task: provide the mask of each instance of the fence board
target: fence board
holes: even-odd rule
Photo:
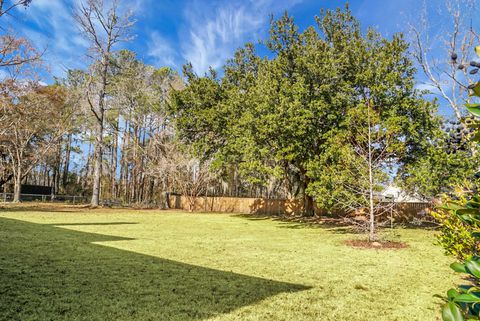
[[[275,215],[279,214],[286,215],[297,215],[302,213],[303,204],[302,200],[294,199],[275,199],[253,198],[221,197],[199,197],[194,199],[193,211],[232,213],[254,214]],[[415,203],[394,203],[392,207],[392,212],[383,214],[381,219],[390,220],[390,213],[396,222],[403,222],[418,219],[424,220],[428,217],[428,213],[432,208],[432,203],[420,202]],[[179,195],[170,195],[170,204],[176,209],[188,210],[190,204],[186,197]],[[315,206],[315,213],[318,215],[324,215],[328,212]],[[344,212],[331,213],[331,214],[344,215]]]

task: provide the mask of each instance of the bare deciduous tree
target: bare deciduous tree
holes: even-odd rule
[[[112,55],[114,47],[120,43],[131,40],[130,30],[134,23],[132,19],[132,14],[130,11],[122,15],[119,15],[118,0],[113,0],[109,6],[102,0],[88,0],[80,5],[74,15],[74,17],[82,33],[91,45],[89,56],[95,61],[92,65],[90,76],[86,90],[86,98],[91,112],[95,119],[95,134],[93,187],[91,204],[94,208],[99,205],[100,188],[102,171],[105,112],[107,108],[107,99],[106,101],[109,68],[111,67]]]
[[[462,105],[470,99],[467,88],[473,81],[468,70],[473,53],[473,49],[480,39],[478,35],[473,29],[471,25],[475,10],[475,0],[447,0],[443,3],[446,14],[441,16],[442,27],[447,26],[446,31],[430,24],[434,20],[429,17],[429,9],[426,1],[417,24],[410,24],[410,33],[412,38],[413,56],[426,79],[425,84],[427,89],[441,97],[447,103],[457,120],[463,122]]]
[[[8,15],[10,11],[17,7],[24,6],[22,7],[27,7],[33,1],[31,0],[18,0],[10,1],[0,0],[0,17],[5,16],[3,15]]]
[[[5,32],[0,35],[0,68],[18,67],[39,60],[42,54],[34,49],[34,48],[28,40],[22,37],[18,37],[10,30],[5,27],[0,26],[0,30]],[[21,0],[11,1],[0,0],[0,18],[5,15],[9,15],[14,8],[22,6],[26,7],[30,4],[32,0]]]
[[[0,147],[6,154],[6,165],[9,166],[14,180],[14,202],[20,202],[20,196],[22,179],[31,171],[46,154],[52,151],[63,135],[68,125],[69,116],[65,110],[65,93],[62,87],[44,87],[34,83],[23,82],[10,82],[9,96],[3,96],[2,100],[3,110],[2,108],[1,128],[9,128],[0,134]]]
[[[159,135],[150,142],[148,155],[149,165],[148,170],[150,174],[165,182],[167,188],[177,191],[186,198],[188,205],[188,209],[191,213],[195,208],[195,202],[198,197],[206,194],[209,184],[213,181],[214,176],[210,171],[210,162],[201,162],[197,159],[190,156],[188,152],[184,151],[173,141],[169,135]]]

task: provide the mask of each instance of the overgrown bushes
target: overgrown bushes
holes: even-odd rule
[[[472,236],[471,231],[472,227],[471,224],[465,222],[459,217],[453,213],[455,210],[448,206],[444,207],[439,207],[434,211],[431,214],[440,226],[440,232],[437,236],[438,242],[445,250],[445,254],[454,256],[461,261],[473,256],[478,255],[479,251],[479,241]],[[453,203],[446,196],[442,202],[444,204],[456,204],[453,206],[462,208],[466,205],[468,196],[464,195],[460,195],[460,199]],[[475,223],[475,229],[480,229],[479,225]]]

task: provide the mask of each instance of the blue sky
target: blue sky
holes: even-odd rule
[[[213,1],[189,0],[122,0],[122,7],[134,10],[137,21],[134,30],[136,37],[132,42],[122,46],[136,51],[139,57],[147,63],[157,66],[169,66],[179,70],[185,62],[190,61],[197,72],[202,73],[210,67],[219,68],[234,51],[248,41],[255,42],[266,37],[268,29],[269,15],[279,16],[286,10],[293,15],[302,29],[314,23],[314,16],[318,14],[322,8],[333,8],[344,5],[346,1],[330,0],[254,0],[236,1],[221,0]],[[88,45],[79,34],[71,16],[72,9],[80,0],[33,0],[30,8],[17,10],[14,14],[15,18],[9,18],[10,25],[18,34],[28,37],[41,49],[46,48],[45,59],[51,68],[51,73],[56,76],[62,76],[67,68],[82,68],[88,63],[85,53]],[[375,27],[386,37],[400,31],[407,31],[408,23],[418,18],[420,0],[352,0],[350,4],[352,11],[361,22],[363,27]],[[428,6],[437,10],[442,6],[444,0],[428,0]]]
[[[268,31],[270,14],[279,17],[286,9],[294,18],[302,30],[314,23],[314,16],[319,14],[322,9],[331,9],[344,6],[346,2],[338,0],[217,0],[213,1],[199,0],[121,0],[123,10],[130,9],[134,11],[137,22],[134,28],[135,39],[122,47],[135,51],[140,59],[157,67],[168,66],[180,71],[184,63],[191,62],[197,73],[204,73],[210,66],[219,70],[237,48],[248,42],[256,42],[266,38]],[[50,73],[58,77],[64,76],[67,69],[85,68],[89,62],[86,56],[88,45],[79,33],[71,14],[73,9],[81,0],[34,0],[29,8],[16,10],[11,17],[5,17],[9,27],[18,35],[27,37],[41,50],[45,49],[44,59],[50,67]],[[422,7],[426,4],[431,20],[428,35],[433,41],[433,48],[439,44],[436,36],[444,34],[451,25],[440,17],[445,14],[445,0],[364,0],[352,0],[349,5],[353,13],[360,21],[363,28],[373,27],[387,37],[399,32],[407,32],[411,23],[418,23]],[[422,85],[422,75],[418,74],[418,86]],[[44,81],[51,82],[53,78],[47,76]],[[445,114],[449,113],[448,108],[443,108]]]

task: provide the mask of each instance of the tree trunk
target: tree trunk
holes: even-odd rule
[[[314,204],[313,197],[307,194],[307,189],[310,182],[310,178],[306,175],[306,170],[300,167],[300,171],[303,177],[303,199],[304,197],[303,204],[303,215],[309,217],[311,217],[315,215],[314,208]]]
[[[117,165],[117,159],[118,137],[118,133],[116,129],[114,130],[113,139],[112,149],[111,168],[111,197],[115,199],[117,196],[117,189],[116,187],[117,183],[116,179]],[[119,120],[117,118],[117,122],[116,126],[117,128],[119,124]]]
[[[52,186],[51,193],[51,200],[55,200],[55,195],[58,194],[59,190],[60,173],[61,155],[61,144],[58,144],[53,168],[52,169],[52,177],[51,188]]]
[[[110,50],[108,47],[107,53],[103,55],[102,60],[101,82],[101,86],[99,94],[98,108],[95,112],[97,129],[96,132],[96,138],[94,154],[95,154],[93,180],[93,186],[91,204],[92,207],[96,207],[99,205],[101,181],[102,172],[103,152],[103,141],[104,125],[105,103],[105,98],[107,86],[107,81],[109,62],[110,57],[108,57]]]
[[[20,166],[18,166],[15,174],[17,175],[14,178],[14,193],[13,202],[16,203],[20,202],[21,190],[21,184],[22,174],[22,170]]]
[[[62,179],[62,186],[65,193],[66,186],[68,182],[68,176],[70,159],[71,151],[71,144],[72,136],[70,133],[67,138],[65,149],[65,159],[63,168]]]
[[[315,215],[314,206],[314,202],[313,197],[306,194],[305,193],[304,200],[304,215],[308,217],[311,217]]]
[[[120,161],[120,180],[119,184],[122,191],[123,197],[123,201],[128,203],[127,190],[128,168],[126,157],[127,148],[128,142],[128,132],[129,124],[128,120],[125,120],[125,125],[122,136],[121,150]]]
[[[374,201],[374,185],[372,157],[372,139],[371,134],[372,136],[371,130],[372,131],[370,120],[370,105],[367,101],[368,128],[368,160],[369,182],[369,241],[376,241],[375,224]]]
[[[94,150],[94,159],[93,182],[93,186],[91,202],[91,207],[96,207],[99,205],[100,191],[102,168],[103,149],[102,151],[103,137],[103,118],[102,121],[98,120],[97,125],[97,131],[96,136],[97,134]]]

